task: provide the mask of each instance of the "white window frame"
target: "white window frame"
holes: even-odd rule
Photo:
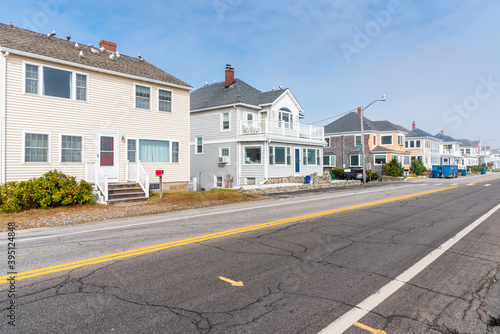
[[[84,136],[82,135],[73,134],[61,133],[59,136],[59,162],[63,164],[72,164],[83,163],[84,159]],[[80,137],[81,139],[81,154],[80,161],[78,162],[63,162],[62,159],[63,154],[62,142],[62,138],[63,136]]]
[[[23,61],[22,64],[23,69],[22,70],[23,76],[22,93],[26,95],[34,96],[38,96],[46,98],[50,98],[61,99],[79,102],[89,102],[89,97],[90,75],[84,72],[76,71],[65,68],[54,66],[49,66],[34,62],[28,61]],[[60,97],[43,94],[43,86],[44,80],[43,69],[44,67],[51,68],[64,71],[71,73],[71,94],[70,98]],[[37,66],[38,68],[38,72],[37,93],[26,93],[26,65]],[[77,86],[76,76],[77,74],[81,75],[86,76],[87,80],[86,81],[87,86],[86,89],[86,96],[85,100],[78,100],[76,97]]]
[[[227,158],[228,156],[228,163],[225,165],[230,165],[230,147],[219,147],[219,157],[223,157],[222,152],[225,149],[227,149],[228,153]]]
[[[46,132],[30,131],[22,131],[22,163],[31,164],[50,164],[51,162],[51,134]],[[26,161],[26,134],[35,134],[48,135],[48,140],[47,138],[48,143],[47,156],[47,162]]]
[[[147,85],[143,84],[134,83],[133,100],[133,108],[137,110],[147,110],[151,111],[152,110],[153,94],[152,86]],[[149,88],[150,92],[149,103],[149,109],[143,108],[138,108],[137,105],[137,99],[136,101],[137,96],[136,94],[137,90],[137,86],[139,86]]]
[[[374,158],[373,156],[374,161],[374,165],[384,165],[384,163],[377,163],[377,156],[384,156],[385,158],[385,164],[387,164],[387,154],[374,154]]]
[[[349,167],[362,167],[362,154],[357,154],[359,155],[349,155]],[[351,157],[353,156],[357,156],[358,158],[358,165],[352,165],[351,162]]]
[[[380,139],[381,146],[388,146],[393,145],[393,135],[381,135],[381,141]],[[388,144],[384,144],[382,139],[385,137],[390,137],[391,139],[390,143]]]
[[[404,136],[402,135],[398,135],[398,145],[404,145],[405,141]]]
[[[139,139],[135,138],[127,138],[126,143],[126,158],[127,162],[129,162],[128,157],[128,151],[129,153],[128,145],[129,141],[133,141],[132,140],[136,142],[135,153],[135,160],[133,163],[138,161],[139,159]]]
[[[322,158],[323,164],[323,166],[328,167],[335,167],[336,165],[336,156],[334,155],[323,155],[323,160]],[[324,164],[325,157],[326,159],[327,157],[329,161],[328,164]]]
[[[362,142],[361,135],[354,135],[354,146],[357,147],[358,143],[357,145],[358,138],[359,136],[359,142],[360,144],[358,145],[362,145]]]
[[[157,90],[157,111],[163,113],[172,114],[173,112],[173,105],[174,95],[172,90],[158,87]],[[171,93],[170,107],[170,111],[161,111],[160,108],[160,90],[166,91]]]
[[[263,165],[264,161],[263,146],[261,145],[249,145],[247,146],[243,146],[243,164],[252,166],[253,165]],[[246,160],[246,149],[248,148],[260,148],[261,155],[261,159],[260,163],[247,163]]]
[[[181,146],[180,141],[176,140],[170,140],[170,163],[173,164],[179,164],[181,160],[181,156],[180,152],[181,150]],[[173,147],[173,143],[177,143],[178,148],[177,155],[178,153],[177,161],[173,161],[173,151],[174,153]]]
[[[227,132],[231,131],[231,112],[229,111],[222,111],[220,114],[220,131],[223,132]],[[228,128],[226,129],[224,129],[224,115],[227,114],[228,116]]]
[[[194,142],[194,154],[197,155],[202,155],[204,153],[204,149],[203,136],[196,136]],[[198,152],[198,139],[201,139],[201,152]]]
[[[214,177],[214,188],[218,188],[219,189],[224,188],[224,177],[223,175],[219,175],[215,174]],[[221,183],[220,187],[217,183],[217,179],[220,178],[221,178]]]

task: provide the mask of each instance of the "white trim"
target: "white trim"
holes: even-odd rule
[[[380,146],[389,146],[393,145],[394,140],[393,139],[393,135],[395,134],[392,134],[388,135],[381,135],[380,140]],[[391,143],[387,144],[383,144],[382,142],[382,138],[385,137],[391,137]]]
[[[243,165],[247,165],[251,166],[256,165],[256,166],[263,165],[264,157],[263,150],[263,146],[261,145],[249,145],[247,146],[242,146],[243,160]],[[249,163],[247,164],[245,160],[246,154],[246,148],[256,148],[259,147],[261,151],[261,162],[259,163]]]
[[[374,164],[375,165],[380,166],[384,164],[378,163],[376,161],[376,156],[378,155],[383,156],[381,155],[385,156],[385,162],[386,160],[385,164],[389,163],[387,162],[388,158],[387,160],[387,154],[383,154],[371,153],[373,154]]]
[[[128,146],[128,142],[133,140],[136,142],[135,157],[135,161],[133,162],[137,162],[139,159],[139,142],[138,144],[139,138],[129,138],[127,137],[125,142],[126,148],[125,146],[126,156],[126,161],[129,162],[130,162],[128,159],[128,151],[129,153]]]
[[[214,188],[216,188],[220,189],[224,188],[224,175],[216,174],[214,174]],[[221,179],[221,185],[220,188],[217,184],[217,178],[220,177],[221,177],[222,181]]]
[[[36,131],[23,130],[22,133],[22,164],[30,164],[37,165],[35,164],[42,165],[51,164],[51,133],[47,132],[41,132],[34,130]],[[26,134],[35,134],[48,135],[48,140],[47,138],[48,143],[47,152],[47,161],[45,162],[36,162],[38,161],[30,162],[32,161],[27,162],[25,158],[26,148]]]
[[[197,155],[202,155],[204,152],[204,145],[203,136],[195,136],[194,145],[194,154]],[[201,152],[198,152],[198,141],[199,137],[202,141],[201,146]]]
[[[142,84],[134,83],[133,101],[133,105],[132,109],[139,110],[149,110],[149,111],[153,110],[153,105],[152,107],[153,101],[153,91],[152,86]],[[136,87],[138,86],[145,87],[150,89],[149,108],[150,109],[142,108],[138,108],[136,98],[137,98],[136,94],[137,92]]]
[[[231,158],[230,147],[219,147],[219,155],[217,156],[221,157],[223,156],[222,154],[222,150],[225,149],[229,150],[228,151],[228,163],[224,164],[226,165],[230,165]]]
[[[173,90],[157,87],[157,107],[156,109],[157,111],[162,113],[173,114],[173,106],[174,94]],[[171,99],[170,104],[171,108],[170,112],[166,111],[160,111],[160,100],[159,96],[160,90],[167,91],[169,91],[171,94]]]
[[[167,86],[190,90],[194,87],[180,85],[159,80],[152,79],[135,75],[123,73],[91,66],[85,65],[59,59],[31,53],[14,49],[3,47],[0,46],[0,51],[8,52],[22,56],[61,64],[75,67],[82,68],[88,70],[110,74],[136,80],[159,84]]]
[[[6,51],[2,56],[2,67],[3,71],[2,80],[2,85],[3,89],[2,96],[3,102],[1,106],[1,150],[1,184],[5,184],[6,180],[6,104],[7,90],[6,86],[7,80],[6,81],[7,73],[7,60],[8,54]]]
[[[170,146],[170,164],[180,164],[181,158],[181,151],[180,140],[169,140],[171,145]],[[177,150],[178,156],[178,160],[177,162],[173,162],[173,144],[175,141],[178,145],[178,152]]]
[[[223,132],[230,132],[231,130],[231,112],[230,110],[226,110],[224,111],[220,111],[220,131]],[[228,129],[224,129],[223,126],[224,118],[223,120],[224,114],[228,114],[229,115],[228,124],[229,122],[229,127]]]
[[[84,135],[63,133],[59,133],[59,140],[58,153],[59,151],[58,162],[61,164],[76,164],[83,163],[84,161]],[[62,159],[62,150],[63,152],[62,145],[62,136],[80,137],[81,139],[81,158],[79,162],[63,162]]]
[[[23,60],[22,63],[22,71],[23,75],[22,82],[22,94],[30,96],[38,96],[43,98],[56,99],[62,99],[72,101],[80,102],[84,103],[89,102],[89,89],[90,77],[89,73],[82,72],[73,70],[74,69],[69,70],[65,68],[49,65],[44,65],[39,63]],[[44,67],[63,71],[71,73],[71,77],[70,98],[48,95],[44,94],[43,89],[44,79],[45,81],[43,69]],[[28,65],[37,66],[38,70],[37,94],[29,93],[26,92],[26,66]],[[82,75],[87,77],[86,97],[86,101],[78,100],[76,98],[76,92],[77,88],[76,77],[77,74]]]
[[[189,111],[192,112],[208,111],[212,110],[226,108],[230,108],[238,106],[248,107],[247,108],[258,110],[260,110],[263,108],[256,106],[252,105],[243,103],[233,103],[235,104],[230,104],[218,106],[210,107],[193,110]]]

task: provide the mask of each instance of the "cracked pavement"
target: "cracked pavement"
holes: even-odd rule
[[[437,193],[285,224],[155,252],[32,278],[16,282],[16,328],[8,327],[4,316],[0,324],[0,333],[316,333],[379,289],[491,208],[500,202],[500,182],[496,180],[491,187],[464,187]],[[496,213],[389,298],[359,321],[364,324],[391,333],[494,333],[490,323],[492,296],[500,265],[500,214]],[[106,246],[106,235],[63,241],[64,247],[103,247],[91,253],[101,254],[116,249],[119,242],[133,243],[142,232],[152,241],[170,238],[170,233],[160,227],[154,233],[145,229],[134,227],[131,234],[117,234]],[[223,218],[206,216],[193,221],[172,222],[184,238],[185,228],[195,230],[212,221],[220,223]],[[0,313],[5,314],[8,302],[6,285],[0,285]],[[244,281],[244,287],[235,287],[221,280],[219,276]],[[38,250],[62,240],[57,238],[32,247]],[[326,211],[339,200],[324,200],[323,206]],[[241,211],[241,220],[250,219],[251,212]],[[345,333],[363,333],[358,327],[352,327]],[[271,207],[264,215],[274,219]],[[397,190],[392,189],[386,196],[397,196]]]

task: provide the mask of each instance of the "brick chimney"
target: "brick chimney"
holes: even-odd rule
[[[228,64],[226,65],[225,74],[225,87],[228,88],[234,81],[234,68],[232,68],[230,64]]]
[[[441,134],[445,135],[444,134],[444,130],[441,130]]]
[[[412,126],[412,130],[415,130],[416,128],[416,123],[417,122],[413,121]]]
[[[108,51],[112,52],[116,52],[116,43],[109,41],[105,40],[101,40],[99,43],[99,46],[100,48],[103,47]]]
[[[360,116],[361,114],[361,107],[358,107],[357,110],[357,112]]]

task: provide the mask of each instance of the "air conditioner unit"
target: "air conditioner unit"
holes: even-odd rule
[[[218,163],[228,163],[229,161],[229,157],[227,156],[220,156],[222,157],[218,157]]]

